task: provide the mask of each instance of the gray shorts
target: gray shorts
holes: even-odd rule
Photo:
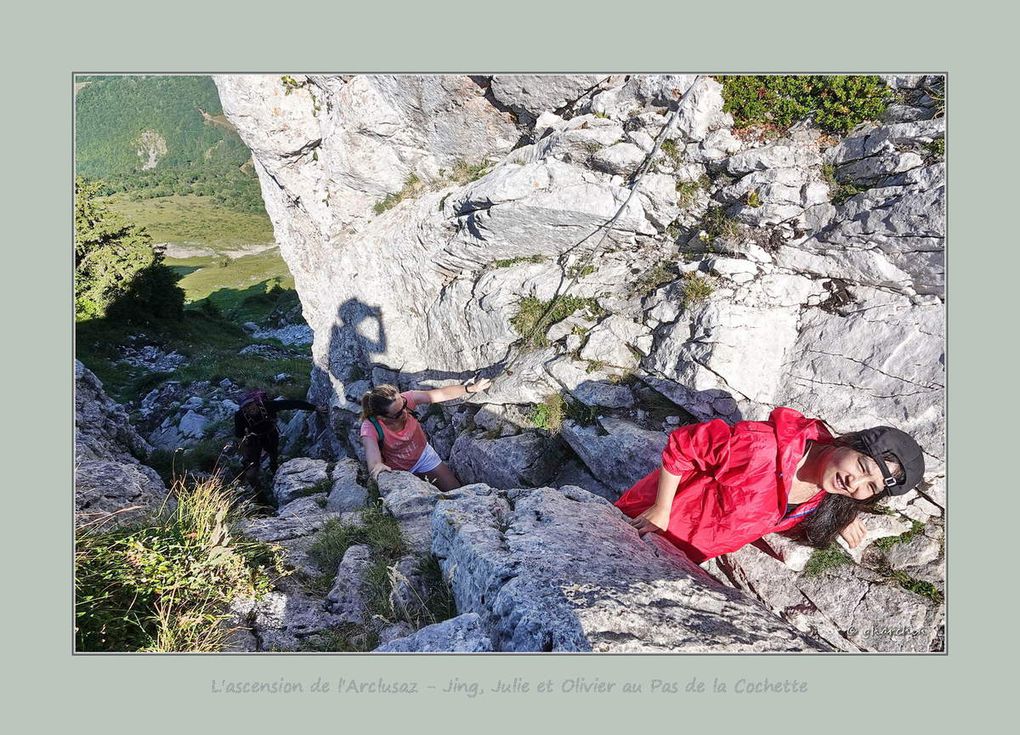
[[[426,445],[416,463],[409,471],[418,474],[430,472],[441,464],[442,460],[430,443]]]

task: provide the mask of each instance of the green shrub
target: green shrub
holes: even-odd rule
[[[241,538],[231,528],[245,511],[230,488],[213,479],[187,488],[182,481],[171,488],[177,507],[171,511],[164,507],[150,522],[115,530],[78,530],[75,551],[75,593],[76,649],[83,651],[220,651],[230,633],[224,622],[229,618],[228,604],[236,595],[260,596],[270,589],[273,579],[283,574],[279,548]]]
[[[879,118],[894,94],[877,75],[846,75],[818,76],[771,75],[767,76],[722,76],[724,111],[732,113],[737,127],[745,127],[757,124],[772,125],[784,128],[813,114],[815,123],[829,132],[845,134],[861,122]]]

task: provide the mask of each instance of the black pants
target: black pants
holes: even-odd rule
[[[243,466],[242,477],[259,495],[260,499],[272,503],[272,496],[262,488],[259,478],[262,454],[264,450],[270,459],[270,473],[274,475],[278,467],[279,449],[279,435],[275,430],[270,433],[256,434],[248,434],[242,441]]]

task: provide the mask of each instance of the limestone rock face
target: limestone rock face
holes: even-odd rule
[[[157,510],[166,499],[167,489],[157,472],[139,462],[138,456],[145,457],[152,449],[130,424],[126,411],[106,394],[99,379],[77,359],[75,365],[75,516],[76,526],[88,525],[92,527],[129,524]]]
[[[504,494],[483,485],[469,485],[451,493],[448,501],[438,504],[433,516],[433,548],[451,582],[459,611],[478,614],[497,651],[791,651],[823,649],[756,604],[720,584],[659,538],[644,542],[607,501],[576,487],[513,490]]]
[[[79,361],[75,360],[75,454],[77,460],[114,460],[126,462],[138,461],[138,456],[145,456],[153,449],[130,424],[126,411],[106,394],[99,379]]]
[[[708,75],[278,76],[224,75],[215,78],[226,114],[252,151],[266,206],[314,337],[312,401],[331,404],[333,431],[316,446],[320,457],[358,453],[356,396],[370,383],[392,382],[404,389],[427,389],[480,374],[494,379],[491,388],[460,403],[445,404],[426,420],[442,455],[470,481],[509,489],[550,484],[567,469],[610,498],[655,468],[669,428],[692,420],[762,420],[778,404],[824,419],[839,433],[886,423],[914,434],[925,452],[927,472],[919,489],[882,503],[898,523],[941,521],[945,510],[944,353],[945,123],[929,91],[943,82],[932,76],[887,76],[886,83],[903,94],[882,119],[834,137],[804,120],[765,142],[737,129],[723,107],[722,84]],[[394,472],[393,501],[419,546],[429,537],[422,518],[444,504]],[[527,418],[553,395],[565,399],[566,418],[558,436],[535,434]],[[939,579],[931,542],[908,546],[927,562],[910,568],[917,578]],[[812,634],[840,648],[837,621],[814,619]],[[848,572],[847,589],[869,588],[868,572]],[[871,614],[902,609],[876,592]],[[531,460],[563,452],[552,473]],[[870,648],[877,642],[861,638],[845,645]],[[555,320],[537,321],[555,305]]]

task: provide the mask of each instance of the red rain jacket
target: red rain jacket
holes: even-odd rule
[[[731,427],[720,419],[678,428],[672,432],[662,455],[664,469],[682,478],[671,508],[669,525],[662,535],[697,563],[733,551],[770,533],[790,529],[817,507],[826,494],[822,490],[786,517],[787,501],[797,464],[804,454],[808,439],[828,443],[833,437],[819,420],[806,418],[794,409],[780,407],[773,410],[767,422],[741,421]],[[624,493],[615,504],[628,516],[637,517],[655,502],[659,472],[657,468]]]

